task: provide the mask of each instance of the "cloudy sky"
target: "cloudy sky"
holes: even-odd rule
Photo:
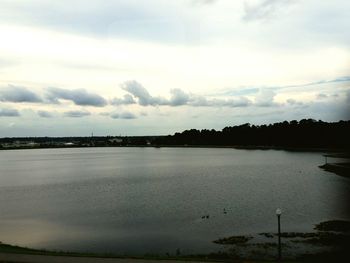
[[[347,112],[350,106],[350,0],[319,1],[315,0],[138,0],[68,0],[55,1],[45,0],[0,0],[0,136],[87,136],[93,132],[97,135],[148,135],[169,134],[191,128],[212,128],[216,129],[244,123],[260,124],[286,120],[310,118],[334,121],[348,118]]]

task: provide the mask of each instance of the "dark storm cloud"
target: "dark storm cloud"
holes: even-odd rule
[[[27,102],[34,103],[38,103],[42,102],[42,99],[36,94],[28,89],[24,87],[17,86],[11,85],[7,85],[9,86],[0,90],[0,101],[12,102],[17,103]]]
[[[52,118],[53,116],[53,114],[52,113],[47,111],[40,110],[37,112],[38,116],[39,116],[43,118]]]
[[[0,108],[0,117],[16,117],[20,116],[19,112],[17,111],[19,110],[13,109]]]
[[[136,115],[130,112],[123,112],[121,113],[114,113],[110,114],[110,117],[114,119],[135,119],[137,118]]]
[[[97,94],[92,93],[88,93],[85,89],[79,89],[71,90],[51,87],[46,89],[48,93],[46,97],[51,103],[59,103],[59,99],[69,100],[73,102],[75,103],[73,104],[84,106],[88,106],[103,107],[107,105],[107,101],[104,98]]]
[[[91,113],[87,111],[66,111],[68,112],[64,112],[64,116],[66,117],[70,117],[77,118],[83,117],[91,115]]]

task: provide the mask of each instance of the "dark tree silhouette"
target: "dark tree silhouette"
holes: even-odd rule
[[[107,136],[75,137],[37,137],[15,138],[0,138],[0,146],[7,143],[12,143],[16,141],[33,141],[40,145],[39,147],[73,147],[106,146],[214,146],[223,147],[227,146],[242,147],[266,147],[295,148],[312,148],[343,149],[350,150],[350,121],[342,121],[329,123],[312,119],[305,119],[298,121],[294,120],[265,125],[252,125],[248,123],[236,126],[232,126],[226,127],[220,131],[204,129],[200,130],[192,129],[166,136],[125,136],[121,137]],[[74,146],[66,146],[63,142],[73,142]],[[119,140],[112,140],[117,137]]]
[[[210,130],[194,130],[196,129],[187,130],[181,133],[176,133],[172,136],[160,137],[156,139],[155,143],[161,145],[183,145],[196,146],[200,145],[217,146],[253,146],[276,147],[307,148],[327,148],[350,149],[350,121],[342,121],[331,123],[321,121],[317,121],[313,119],[305,119],[298,121],[294,120],[289,122],[287,121],[266,125],[252,125],[248,123],[237,126],[226,127],[220,131]]]

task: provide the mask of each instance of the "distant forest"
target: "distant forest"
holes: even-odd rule
[[[204,129],[200,130],[192,129],[166,136],[102,136],[80,137],[50,137],[0,138],[0,149],[25,148],[42,148],[83,147],[145,146],[153,147],[172,146],[187,146],[198,147],[202,146],[219,147],[286,148],[329,149],[337,149],[350,150],[350,121],[342,121],[329,123],[312,119],[304,119],[299,121],[294,120],[289,122],[287,121],[266,125],[252,125],[248,123],[236,126],[226,127],[220,131]]]
[[[174,135],[157,138],[155,143],[161,145],[182,145],[197,146],[201,145],[220,146],[241,146],[243,147],[252,146],[292,148],[333,148],[350,149],[350,121],[342,121],[331,123],[321,121],[317,121],[313,119],[304,119],[300,121],[294,120],[289,122],[287,121],[266,125],[252,125],[248,123],[237,126],[226,127],[220,131],[203,129],[204,130],[195,130],[197,129],[186,130],[180,133],[175,133]]]

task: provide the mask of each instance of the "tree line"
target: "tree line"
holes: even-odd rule
[[[0,138],[0,148],[5,148],[6,144],[13,143],[17,141],[26,142],[34,142],[38,144],[36,147],[69,147],[73,146],[77,147],[116,146],[198,146],[239,147],[256,147],[305,148],[314,148],[343,149],[350,150],[350,121],[326,122],[320,120],[308,119],[304,119],[299,121],[294,120],[289,122],[287,121],[265,125],[253,125],[249,123],[235,126],[226,127],[219,131],[212,129],[201,129],[203,130],[192,129],[166,136],[103,136],[69,137],[14,137]],[[70,142],[74,145],[66,145],[65,142]]]
[[[171,135],[157,138],[154,143],[160,145],[179,145],[198,146],[202,145],[215,146],[241,146],[245,147],[250,146],[280,147],[301,148],[327,148],[350,149],[350,121],[343,121],[328,123],[321,120],[317,121],[313,119],[303,119],[299,121],[294,120],[289,122],[287,121],[265,125],[252,125],[248,123],[236,126],[225,127],[220,131],[204,129],[202,130],[192,129]]]

